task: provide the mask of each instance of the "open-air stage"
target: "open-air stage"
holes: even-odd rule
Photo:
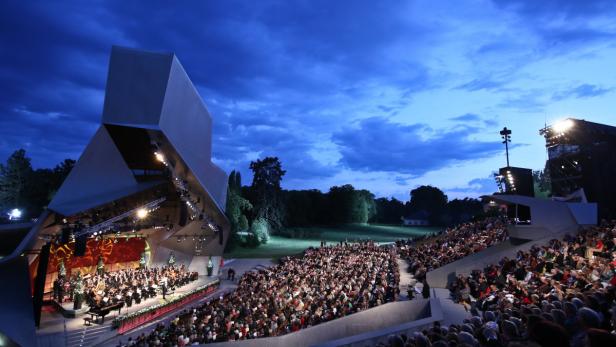
[[[160,293],[154,298],[145,299],[139,304],[134,304],[130,307],[122,306],[121,314],[117,311],[112,311],[105,317],[104,321],[93,322],[87,326],[84,319],[91,316],[87,313],[78,313],[76,318],[65,317],[54,304],[47,305],[47,310],[43,311],[41,318],[41,324],[37,333],[40,346],[56,346],[65,344],[69,346],[90,345],[98,344],[107,345],[105,341],[121,334],[113,325],[114,320],[120,316],[130,315],[153,306],[170,304],[168,310],[158,317],[143,323],[149,325],[167,317],[177,311],[200,302],[216,293],[220,293],[220,288],[214,285],[219,281],[217,277],[200,276],[197,280],[177,289],[172,293],[167,294],[165,300]],[[199,288],[212,284],[214,289],[181,304],[173,304],[179,299]],[[65,307],[72,307],[72,302],[62,304]],[[85,312],[89,308],[84,304]]]

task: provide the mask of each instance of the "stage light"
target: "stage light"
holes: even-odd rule
[[[22,216],[22,211],[16,208],[14,208],[8,213],[9,219],[10,220],[16,220],[21,218]]]
[[[141,208],[139,209],[138,209],[136,214],[139,219],[143,219],[147,217],[148,213],[147,209]]]
[[[163,155],[161,153],[157,152],[154,153],[154,154],[157,160],[160,162],[164,163],[165,159]]]
[[[558,134],[562,134],[566,132],[574,126],[574,121],[570,119],[565,119],[555,123],[552,127],[553,131]]]

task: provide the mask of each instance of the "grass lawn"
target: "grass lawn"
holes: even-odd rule
[[[256,248],[249,248],[237,247],[232,252],[225,254],[225,258],[278,258],[283,256],[299,254],[309,247],[319,247],[321,239],[330,242],[365,240],[372,240],[376,242],[391,242],[400,239],[404,239],[415,236],[420,236],[429,233],[438,232],[441,228],[433,227],[408,227],[389,225],[367,224],[358,224],[356,225],[347,225],[335,227],[315,227],[293,228],[286,230],[287,234],[295,236],[293,237],[286,237],[277,235],[271,237],[269,242]]]

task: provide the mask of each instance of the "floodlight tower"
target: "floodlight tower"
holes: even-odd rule
[[[509,167],[509,160],[508,147],[508,143],[511,142],[511,136],[512,131],[506,127],[504,127],[500,132],[501,138],[502,136],[503,142],[501,143],[504,143],[506,148],[506,155],[507,167]]]

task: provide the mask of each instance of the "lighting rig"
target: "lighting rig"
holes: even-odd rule
[[[194,220],[198,217],[205,220],[201,228],[202,229],[210,228],[213,232],[220,232],[220,228],[211,217],[204,214],[204,210],[198,208],[199,200],[196,201],[191,198],[190,192],[187,181],[179,177],[175,173],[175,168],[164,156],[157,143],[153,140],[152,145],[158,149],[154,153],[155,158],[169,169],[172,177],[172,181],[180,195],[180,199],[187,205],[191,212],[189,219]]]

